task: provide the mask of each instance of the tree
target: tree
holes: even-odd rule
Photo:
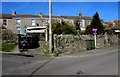
[[[53,34],[58,34],[56,35],[65,34],[76,34],[77,33],[75,27],[71,26],[64,22],[59,23],[57,22],[55,23],[54,21],[52,24],[52,30]]]
[[[94,15],[90,25],[88,26],[87,27],[85,33],[90,34],[92,34],[92,29],[95,28],[97,29],[97,34],[102,34],[104,32],[104,28],[103,24],[102,24],[100,19],[99,16],[98,12],[97,11],[95,15]]]
[[[74,26],[71,26],[66,23],[64,23],[63,28],[62,26],[63,32],[62,34],[72,34],[76,35],[77,33],[77,32]]]

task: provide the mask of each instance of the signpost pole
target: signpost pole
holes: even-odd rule
[[[95,46],[96,49],[96,34],[94,34]]]
[[[95,44],[95,48],[97,48],[97,39],[96,41],[97,38],[96,37],[97,33],[97,29],[92,29],[94,37]]]

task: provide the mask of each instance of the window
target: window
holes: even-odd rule
[[[7,20],[5,19],[3,19],[3,25],[7,25]]]
[[[89,25],[92,23],[89,21],[86,23]]]
[[[32,19],[32,26],[33,26],[37,25],[35,23],[35,21],[36,20]]]
[[[17,28],[17,34],[20,34],[20,28]]]
[[[16,26],[19,27],[20,27],[21,23],[21,20],[20,19],[16,19]]]
[[[16,19],[16,23],[17,33],[20,34],[20,30],[21,20],[20,19]]]
[[[24,33],[27,33],[27,27],[25,25],[24,29]]]

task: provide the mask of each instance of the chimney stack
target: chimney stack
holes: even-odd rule
[[[41,11],[39,16],[42,18],[43,14]]]
[[[16,15],[16,11],[13,11],[12,14],[13,15],[15,16]]]
[[[79,15],[81,18],[82,16],[82,12],[80,10]]]

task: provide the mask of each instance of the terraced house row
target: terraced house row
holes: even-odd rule
[[[43,28],[47,28],[48,26],[49,21],[49,17],[48,15],[44,15],[41,11],[39,15],[35,15],[23,14],[17,14],[17,12],[15,11],[13,11],[12,14],[1,14],[0,17],[1,17],[0,20],[0,26],[3,26],[11,30],[15,33],[19,34],[23,34],[30,31],[26,30],[33,27],[35,28],[36,26],[36,28],[39,27],[42,29]],[[67,23],[72,26],[75,26],[75,20],[78,19],[79,21],[78,23],[80,24],[79,27],[83,32],[85,30],[87,25],[89,25],[92,19],[92,17],[82,16],[82,15],[81,11],[78,16],[52,16],[52,21],[53,21],[57,22],[56,21],[60,23],[63,21]]]

